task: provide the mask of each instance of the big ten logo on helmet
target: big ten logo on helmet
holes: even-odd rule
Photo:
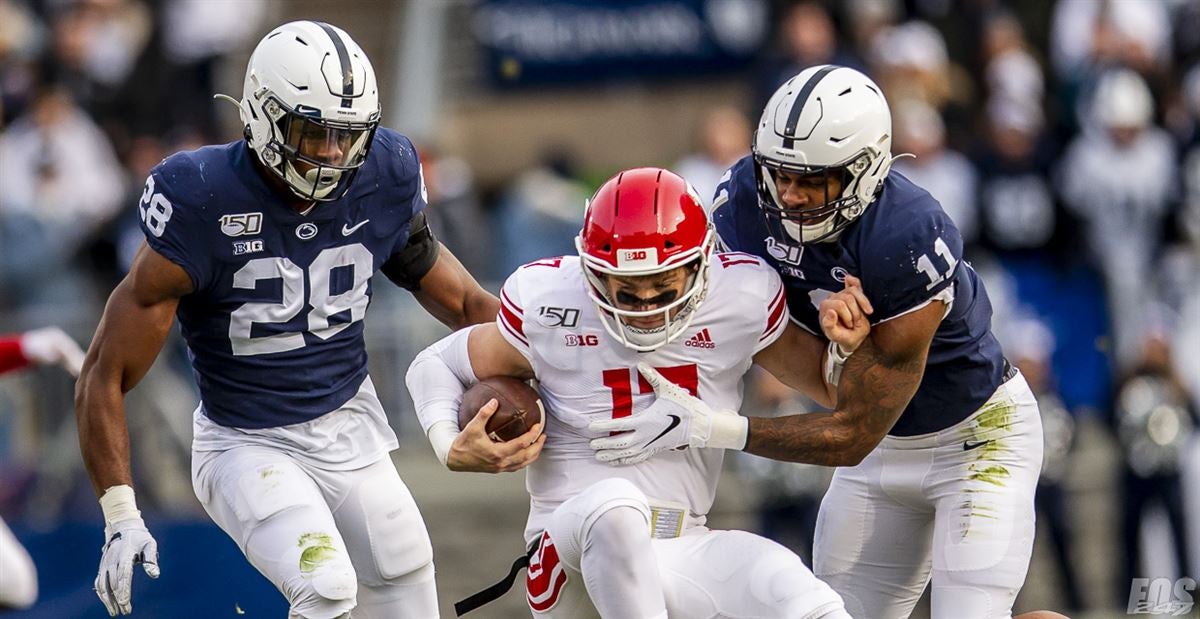
[[[593,347],[599,345],[599,337],[594,334],[584,334],[580,335],[572,334],[565,334],[565,345],[568,347]]]
[[[1132,580],[1127,610],[1127,615],[1142,614],[1182,616],[1190,612],[1194,605],[1194,594],[1197,583],[1193,578],[1185,577],[1172,582],[1169,578],[1136,578]]]
[[[227,214],[221,216],[220,221],[221,231],[226,235],[232,237],[257,234],[261,233],[262,218],[263,216],[261,212],[253,213]]]
[[[576,308],[564,308],[544,306],[539,309],[538,315],[538,319],[541,324],[548,328],[562,327],[567,328],[575,328],[578,324],[580,314],[580,310]]]
[[[656,248],[646,248],[644,249],[619,249],[617,252],[617,267],[622,268],[654,267],[658,265],[658,252]]]

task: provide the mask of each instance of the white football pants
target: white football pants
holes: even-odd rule
[[[615,478],[598,482],[556,508],[531,562],[527,582],[527,601],[535,619],[650,619],[680,618],[695,619],[736,618],[839,619],[848,618],[836,593],[814,577],[798,556],[773,541],[744,531],[717,531],[695,526],[673,539],[651,539],[651,511],[646,496],[630,481]]]
[[[841,595],[851,616],[884,619],[908,617],[932,576],[932,619],[962,618],[991,619],[1011,617],[1012,605],[1024,581],[1031,556],[1035,527],[1034,497],[1044,449],[1038,405],[1023,377],[1019,374],[998,388],[992,398],[966,420],[939,432],[913,437],[888,437],[857,466],[838,468],[819,509],[814,552],[814,572]]]
[[[410,493],[387,456],[359,470],[328,471],[303,464],[279,450],[260,446],[248,446],[221,452],[193,453],[193,485],[197,496],[215,522],[234,539],[252,565],[270,580],[290,602],[290,619],[330,619],[343,616],[352,609],[354,619],[437,618],[438,613],[431,545],[424,522]]]

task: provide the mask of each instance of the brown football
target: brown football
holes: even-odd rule
[[[491,439],[498,442],[507,441],[522,435],[534,425],[542,421],[542,411],[539,394],[525,382],[515,378],[500,376],[485,379],[468,389],[464,394],[459,413],[459,425],[462,429],[475,417],[479,409],[493,398],[498,400],[498,409],[488,422],[486,432]]]

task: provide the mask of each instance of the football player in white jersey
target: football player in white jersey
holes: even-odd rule
[[[497,406],[493,399],[460,433],[457,417],[465,385],[496,375],[537,378],[547,414],[541,453],[526,474],[531,503],[524,539],[532,547],[526,599],[535,617],[848,617],[839,596],[812,575],[796,555],[772,541],[743,531],[713,531],[703,526],[714,497],[723,457],[720,448],[673,451],[631,466],[613,467],[596,461],[588,442],[599,435],[586,429],[591,421],[629,416],[646,408],[653,399],[698,394],[724,411],[739,409],[743,376],[756,361],[793,386],[825,402],[832,394],[822,377],[823,342],[791,325],[779,276],[756,257],[737,253],[713,254],[714,234],[702,203],[683,179],[665,169],[641,168],[623,172],[604,184],[589,203],[578,242],[579,255],[536,261],[519,268],[504,284],[497,323],[462,329],[420,353],[406,377],[422,423],[439,457],[453,470],[512,470],[524,464],[519,455],[494,460],[482,429]],[[832,339],[852,351],[866,335],[868,327],[852,288],[826,299]],[[716,440],[730,423],[681,423],[679,417],[656,416],[661,440]],[[811,352],[808,363],[791,353],[799,348]]]

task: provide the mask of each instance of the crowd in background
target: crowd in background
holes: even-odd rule
[[[753,106],[712,108],[698,128],[695,153],[679,153],[675,168],[708,197],[726,168],[746,153],[762,105],[777,86],[808,65],[835,63],[866,70],[885,90],[893,113],[895,170],[930,190],[963,232],[966,256],[985,279],[996,310],[995,325],[1007,353],[1039,394],[1049,446],[1039,503],[1052,532],[1068,604],[1082,607],[1067,551],[1071,535],[1062,483],[1079,419],[1102,419],[1121,449],[1120,545],[1130,558],[1139,555],[1141,517],[1151,502],[1164,505],[1172,533],[1178,574],[1197,574],[1186,550],[1200,544],[1200,531],[1187,532],[1183,464],[1200,406],[1200,3],[1177,0],[1094,0],[1036,1],[852,0],[845,2],[776,2],[774,42],[742,77]],[[244,52],[266,28],[272,5],[264,0],[242,0],[238,12],[216,10],[202,0],[0,0],[0,318],[0,332],[65,322],[85,344],[107,293],[122,275],[141,239],[134,214],[147,171],[170,152],[231,139],[212,102],[215,74],[222,62],[244,63]],[[519,264],[544,256],[571,253],[586,196],[611,170],[582,170],[567,148],[547,147],[545,157],[505,186],[476,187],[465,161],[432,145],[422,152],[434,230],[480,280],[498,281]],[[756,473],[774,488],[763,506],[763,527],[778,534],[813,517],[822,473],[790,468]],[[31,446],[14,446],[22,422],[0,421],[0,507],[7,515],[22,513],[22,489],[37,482],[20,465]],[[788,394],[763,381],[757,400],[766,411],[791,406]],[[22,410],[22,402],[0,396],[0,412]],[[1126,583],[1139,568],[1128,558],[1118,579]],[[174,362],[186,386],[186,362],[181,351]],[[51,437],[58,423],[33,423]],[[53,401],[69,409],[69,394]]]

